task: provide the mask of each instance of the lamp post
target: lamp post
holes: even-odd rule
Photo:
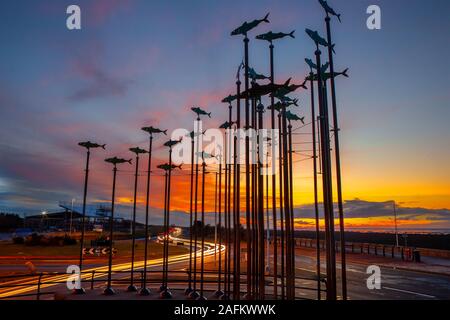
[[[80,276],[81,278],[83,263],[83,256],[84,242],[85,230],[86,208],[87,193],[88,185],[89,170],[90,158],[90,150],[93,149],[100,148],[105,149],[106,145],[102,145],[88,141],[86,142],[81,142],[77,145],[86,148],[87,152],[86,164],[84,184],[83,203],[82,212],[81,235],[80,240],[79,263]],[[84,294],[85,292],[84,288],[81,287],[74,290],[74,294]]]
[[[113,245],[113,238],[114,220],[115,198],[116,181],[117,171],[117,165],[120,164],[127,163],[131,164],[132,159],[127,160],[115,157],[113,158],[109,158],[104,161],[113,164],[113,176],[112,197],[111,212],[109,222],[109,250],[108,269],[107,288],[103,291],[104,295],[114,295],[115,293],[111,286],[112,278],[112,267]]]
[[[139,166],[140,154],[148,153],[147,151],[138,147],[133,148],[128,149],[136,155],[135,162],[135,170],[134,191],[133,206],[132,229],[132,250],[131,263],[130,284],[127,290],[129,292],[137,292],[137,288],[134,284],[134,271],[135,251],[136,229],[136,220],[137,198],[138,183],[139,171]]]
[[[143,272],[142,287],[140,291],[140,295],[146,296],[150,294],[150,290],[147,286],[147,266],[149,231],[148,229],[150,201],[151,170],[152,156],[152,148],[154,136],[152,135],[162,133],[165,135],[167,134],[167,130],[164,131],[153,127],[145,127],[140,129],[149,134],[149,147],[148,152],[149,156],[148,161],[147,175],[146,198],[145,224],[145,232],[144,255],[144,261]]]

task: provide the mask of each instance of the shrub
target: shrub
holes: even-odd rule
[[[24,244],[25,240],[23,237],[15,237],[12,239],[13,243],[14,244]]]

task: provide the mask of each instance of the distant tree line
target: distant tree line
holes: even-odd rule
[[[13,230],[23,226],[24,220],[23,218],[16,214],[6,213],[0,213],[0,232],[8,232],[15,231]]]

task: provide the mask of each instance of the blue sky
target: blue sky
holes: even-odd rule
[[[270,30],[288,32],[296,29],[296,39],[286,39],[276,43],[275,56],[277,82],[292,77],[294,82],[301,82],[308,71],[303,58],[313,56],[313,44],[303,31],[307,27],[325,34],[323,12],[316,0],[288,1],[141,1],[137,0],[13,1],[2,1],[0,37],[2,48],[0,52],[0,208],[12,210],[54,208],[58,200],[66,200],[81,195],[83,154],[75,143],[88,138],[108,143],[108,155],[126,155],[129,145],[145,146],[146,138],[138,129],[144,125],[155,124],[165,128],[193,127],[189,106],[196,104],[213,112],[214,118],[208,125],[213,126],[224,121],[226,107],[219,101],[234,90],[234,75],[243,55],[242,40],[228,34],[244,21],[260,18],[270,11],[270,24],[260,26],[251,36],[250,58],[252,66],[261,73],[268,73],[268,44],[253,39],[254,35]],[[450,138],[450,91],[448,86],[450,75],[450,44],[448,40],[450,1],[394,1],[328,1],[342,16],[342,25],[333,19],[333,36],[336,43],[336,70],[350,68],[350,78],[338,80],[338,98],[343,158],[345,199],[361,198],[371,201],[397,200],[408,206],[434,208],[450,207],[450,150],[447,146]],[[93,166],[99,173],[92,178],[91,198],[106,201],[109,195],[109,169],[102,165],[102,156],[94,157]],[[77,3],[82,9],[82,31],[68,31],[65,25],[66,6]],[[366,8],[372,4],[380,5],[382,12],[382,30],[372,32],[366,28]],[[299,202],[311,203],[310,181],[301,178],[310,175],[308,164],[298,168]],[[303,108],[297,112],[309,117],[309,94],[298,92]],[[129,196],[131,175],[125,175],[120,183],[124,196]],[[157,191],[161,182],[155,182]]]

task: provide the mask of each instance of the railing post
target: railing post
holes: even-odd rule
[[[91,282],[91,290],[95,289],[94,288],[94,282],[95,270],[92,271]]]
[[[44,274],[40,273],[38,279],[37,297],[37,300],[40,300],[41,288],[41,280],[43,275]]]

